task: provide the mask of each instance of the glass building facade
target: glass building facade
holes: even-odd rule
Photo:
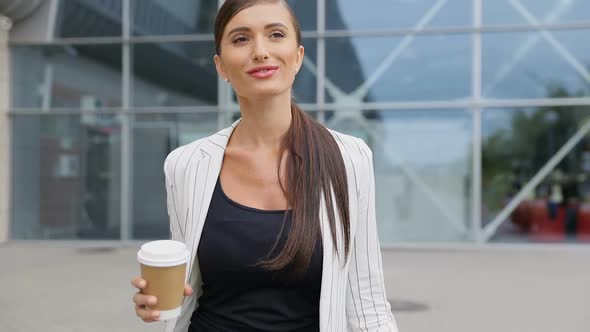
[[[294,94],[301,106],[327,127],[363,138],[374,150],[377,216],[382,244],[519,242],[532,243],[590,243],[590,1],[580,0],[290,0],[302,26],[306,58],[294,86]],[[30,20],[43,18],[47,22],[42,37],[10,39],[11,212],[10,238],[14,240],[75,239],[141,240],[169,237],[162,163],[170,150],[228,126],[240,113],[230,86],[218,78],[214,64],[213,23],[220,0],[62,0],[46,2]]]

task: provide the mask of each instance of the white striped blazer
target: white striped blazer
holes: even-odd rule
[[[341,228],[337,231],[339,256],[334,251],[325,201],[320,202],[320,218],[323,243],[323,261],[320,300],[320,332],[342,332],[347,331],[398,332],[386,295],[379,241],[377,231],[375,211],[375,191],[372,152],[363,140],[330,130],[341,150],[348,178],[350,220],[351,224],[351,251],[344,265],[343,234]],[[177,148],[168,155],[164,163],[167,197],[167,203],[172,239],[184,242],[191,253],[187,271],[187,279],[194,291],[193,295],[184,299],[181,314],[177,319],[167,322],[166,331],[181,332],[187,331],[192,313],[198,307],[198,299],[202,293],[202,281],[197,256],[197,249],[215,185],[221,169],[224,152],[231,134],[239,121],[213,135]]]

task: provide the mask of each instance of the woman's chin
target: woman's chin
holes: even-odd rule
[[[288,91],[288,89],[278,89],[275,87],[258,87],[260,88],[253,89],[249,89],[243,96],[247,98],[256,98],[254,99],[270,98],[280,96],[284,94],[284,93]]]

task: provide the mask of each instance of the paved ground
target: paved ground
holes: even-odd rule
[[[508,248],[430,250],[405,248],[383,250],[388,293],[401,332],[590,332],[590,246],[526,249],[513,246]],[[0,246],[0,331],[13,332],[37,331],[50,332],[78,331],[85,332],[162,331],[161,326],[141,323],[134,315],[130,297],[134,292],[128,281],[139,272],[135,259],[136,247],[92,248],[78,243],[64,244],[7,243]]]

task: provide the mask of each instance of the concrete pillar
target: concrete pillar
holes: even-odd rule
[[[11,192],[10,175],[10,167],[11,163],[10,156],[10,133],[8,111],[10,106],[9,61],[8,34],[12,24],[9,18],[0,15],[0,243],[9,240],[10,212],[10,196]]]

